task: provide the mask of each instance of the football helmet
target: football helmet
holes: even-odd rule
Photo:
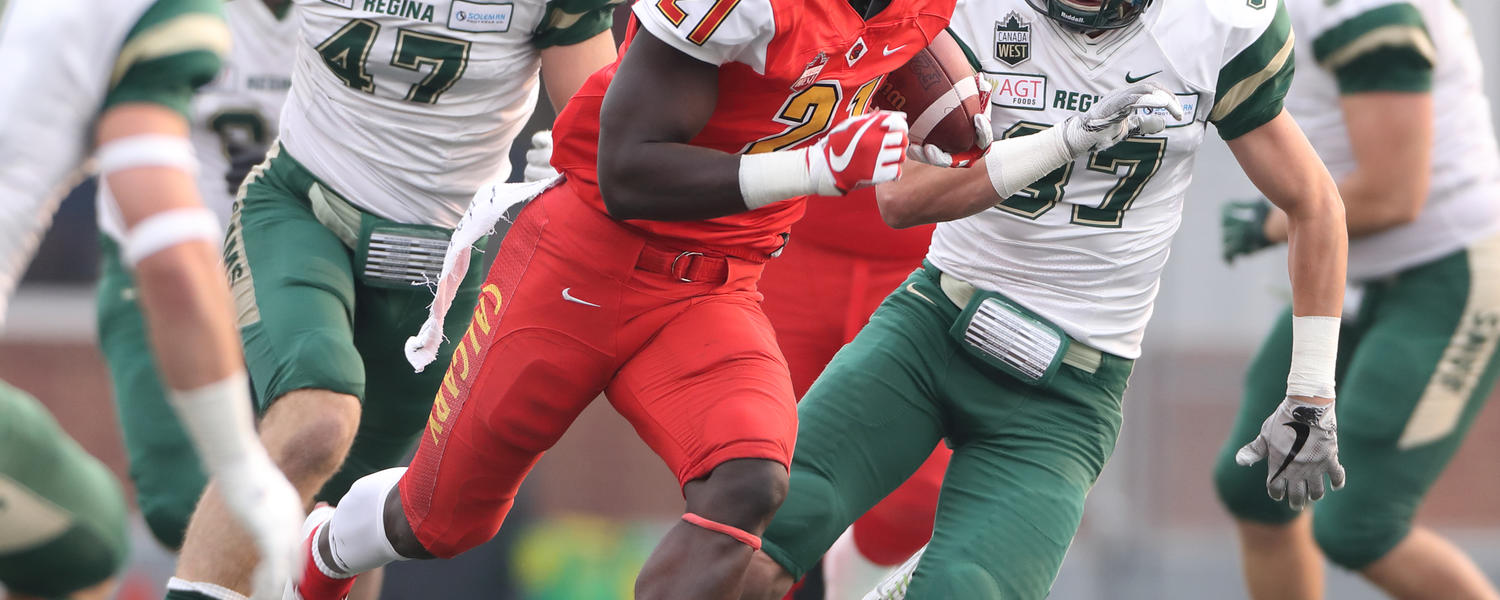
[[[1052,19],[1073,28],[1087,30],[1115,29],[1127,26],[1136,20],[1154,0],[1026,0],[1034,9]]]

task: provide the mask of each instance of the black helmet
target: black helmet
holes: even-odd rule
[[[1087,30],[1114,29],[1129,25],[1139,17],[1153,0],[1026,0],[1032,7],[1052,19],[1070,27]]]

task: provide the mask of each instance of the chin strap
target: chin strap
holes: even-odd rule
[[[729,536],[755,550],[761,550],[762,542],[760,537],[739,528],[707,519],[694,513],[686,513],[682,516],[682,520],[692,525]]]

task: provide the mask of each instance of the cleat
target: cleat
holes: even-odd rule
[[[303,540],[301,556],[303,560],[301,582],[289,582],[284,590],[283,600],[346,600],[357,577],[338,578],[330,576],[319,565],[319,561],[315,554],[316,536],[331,519],[334,513],[334,508],[325,503],[320,503],[309,514],[304,523],[302,530]]]

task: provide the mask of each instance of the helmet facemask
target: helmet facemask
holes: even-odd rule
[[[1086,31],[1122,28],[1134,22],[1153,0],[1026,0],[1035,10],[1060,23],[1071,28]]]

